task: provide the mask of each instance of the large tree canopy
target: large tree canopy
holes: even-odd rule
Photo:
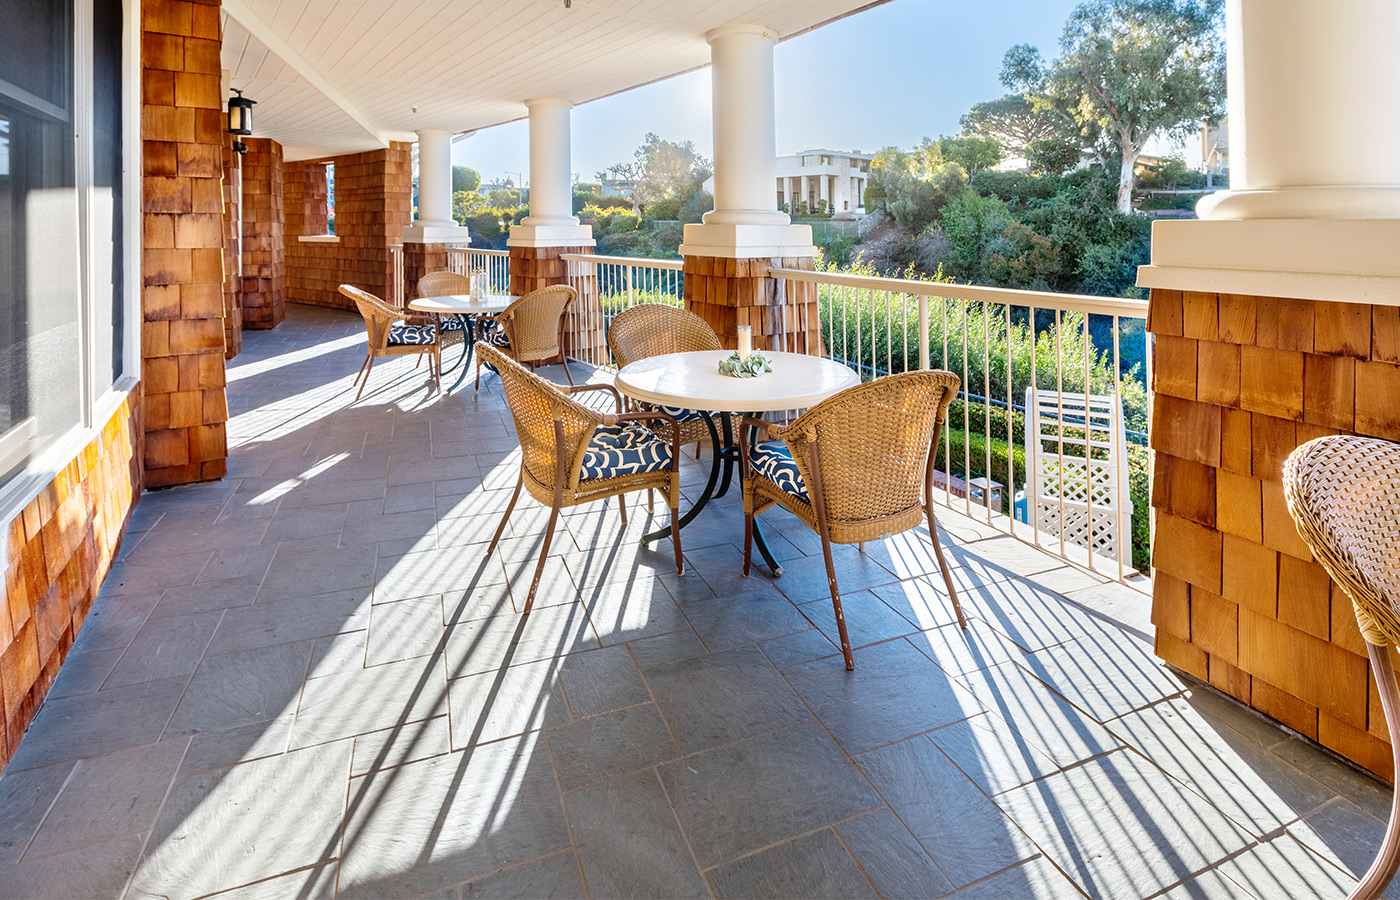
[[[1065,24],[1060,57],[1045,67],[1036,48],[1025,45],[1014,46],[1004,58],[1003,81],[1013,89],[1022,89],[1036,106],[1065,113],[1079,126],[1082,140],[1104,158],[1109,147],[1117,154],[1120,173],[1117,209],[1129,213],[1135,180],[1134,167],[1145,146],[1155,137],[1192,131],[1202,119],[1220,114],[1224,103],[1225,61],[1222,33],[1223,0],[1089,0],[1076,7]]]
[[[1024,94],[1006,94],[997,100],[985,101],[974,105],[970,111],[962,116],[960,122],[964,135],[995,140],[1007,156],[1024,156],[1031,145],[1038,141],[1058,137],[1066,130],[1066,120],[1063,115],[1052,109],[1039,107]]]
[[[454,194],[458,192],[473,192],[479,189],[481,182],[481,176],[477,170],[464,166],[452,165],[452,190]]]
[[[635,151],[633,161],[612,166],[605,172],[615,178],[634,182],[633,197],[633,208],[639,215],[648,204],[657,200],[687,197],[711,175],[711,163],[699,155],[691,141],[676,142],[665,140],[653,133],[648,133],[642,146]]]

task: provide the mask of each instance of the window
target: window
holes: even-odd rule
[[[123,160],[127,141],[124,46],[128,35],[121,0],[0,0],[0,163],[0,494],[9,499],[33,479],[16,477],[33,464],[35,476],[48,461],[43,455],[94,421],[94,400],[106,394],[125,370],[129,340],[126,325],[130,212]]]
[[[802,165],[805,167],[808,166],[816,166],[818,163],[818,157],[815,155],[808,155],[803,157]]]
[[[326,206],[327,210],[327,234],[335,236],[335,163],[327,163],[326,168],[327,196]]]

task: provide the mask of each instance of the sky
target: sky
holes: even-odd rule
[[[889,145],[911,148],[923,138],[958,134],[960,117],[976,102],[994,99],[1006,93],[998,78],[1003,54],[1014,44],[1031,43],[1049,60],[1056,55],[1063,24],[1078,0],[1001,0],[992,4],[956,3],[949,0],[895,0],[779,44],[775,51],[777,153],[783,155],[816,148],[872,152]],[[584,181],[596,180],[596,172],[629,160],[649,131],[672,141],[692,140],[701,156],[712,157],[710,72],[706,69],[575,107],[572,117],[572,170]],[[528,180],[528,125],[524,120],[480,131],[454,145],[453,162],[477,169],[488,183],[503,177]]]

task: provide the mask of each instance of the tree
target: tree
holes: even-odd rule
[[[971,178],[980,170],[994,166],[1001,161],[1003,155],[1001,147],[996,140],[984,137],[968,136],[952,138],[941,137],[938,142],[940,154],[944,161],[955,163],[963,168],[966,178]]]
[[[1043,106],[1038,107],[1025,93],[1012,93],[997,99],[976,104],[961,118],[960,122],[964,136],[987,138],[996,141],[1007,156],[1025,156],[1029,147],[1036,142],[1056,138],[1064,138],[1071,121],[1059,111]]]
[[[452,170],[452,192],[455,194],[459,192],[473,192],[479,189],[481,182],[481,177],[478,171],[468,167],[453,165]]]
[[[1029,89],[1033,102],[1069,113],[1104,161],[1106,145],[1114,150],[1119,165],[1118,211],[1130,214],[1136,163],[1147,143],[1162,135],[1186,136],[1204,118],[1221,114],[1224,98],[1223,0],[1087,0],[1072,11],[1060,42],[1061,56],[1047,68],[1040,63],[1038,51],[1024,44],[1011,49],[1004,60],[1003,79]]]
[[[607,171],[613,178],[633,182],[633,210],[640,215],[648,203],[665,198],[685,198],[711,175],[711,163],[699,155],[691,141],[674,142],[662,139],[654,133],[648,133],[642,146],[634,152],[634,161],[611,166]]]

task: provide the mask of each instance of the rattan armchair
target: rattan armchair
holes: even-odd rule
[[[427,273],[420,278],[417,287],[418,297],[423,298],[470,294],[471,279],[467,276],[445,271]],[[440,342],[443,348],[463,343],[465,339],[465,329],[472,326],[463,320],[476,317],[452,316],[437,316]]]
[[[673,353],[722,350],[722,345],[717,335],[703,318],[682,308],[659,303],[642,303],[624,310],[615,317],[608,328],[607,340],[612,356],[619,368],[637,360]],[[676,416],[680,426],[682,445],[710,440],[709,431],[701,412],[680,408],[660,407],[664,411]]]
[[[485,341],[505,352],[517,362],[530,364],[532,370],[539,362],[558,357],[563,364],[567,380],[572,386],[573,382],[563,350],[563,335],[565,318],[577,295],[576,290],[568,285],[553,285],[529,293],[521,297],[496,316],[482,319],[499,324],[499,329],[487,335]],[[479,390],[482,359],[478,356],[475,388]]]
[[[405,321],[401,310],[396,310],[379,298],[353,285],[343,284],[338,287],[340,293],[354,302],[364,321],[368,337],[367,355],[355,380],[359,385],[355,399],[359,399],[366,384],[376,358],[411,355],[427,356],[435,385],[440,392],[440,349],[436,326],[432,324],[416,324]]]
[[[755,517],[776,504],[788,510],[820,535],[841,646],[847,670],[854,667],[830,545],[864,543],[913,529],[927,516],[931,542],[959,624],[966,629],[966,621],[940,545],[932,503],[933,450],[961,380],[946,371],[917,371],[888,376],[849,388],[823,401],[786,426],[778,427],[753,418],[744,418],[740,437],[745,518],[744,576],[749,574]],[[764,440],[750,448],[749,429],[757,429]]]
[[[490,344],[481,346],[481,355],[498,371],[514,421],[522,455],[517,485],[488,548],[488,558],[494,552],[523,487],[538,501],[551,509],[538,564],[522,612],[529,613],[538,586],[561,509],[617,496],[624,526],[628,516],[621,496],[628,492],[657,489],[666,497],[673,523],[679,520],[679,446],[675,417],[660,412],[622,413],[622,397],[610,384],[559,387],[533,374]],[[569,395],[594,390],[612,393],[616,413],[604,413],[580,403]],[[671,528],[677,573],[684,574],[679,528]],[[643,426],[644,421],[658,424],[656,433]]]
[[[1293,450],[1284,466],[1285,499],[1299,532],[1319,562],[1350,597],[1361,634],[1365,640],[1391,742],[1395,771],[1400,772],[1400,693],[1389,647],[1400,644],[1400,509],[1400,444],[1365,437],[1336,436],[1314,439]],[[1349,897],[1353,900],[1369,900],[1380,895],[1400,867],[1400,794],[1394,794],[1389,824],[1378,855]]]

